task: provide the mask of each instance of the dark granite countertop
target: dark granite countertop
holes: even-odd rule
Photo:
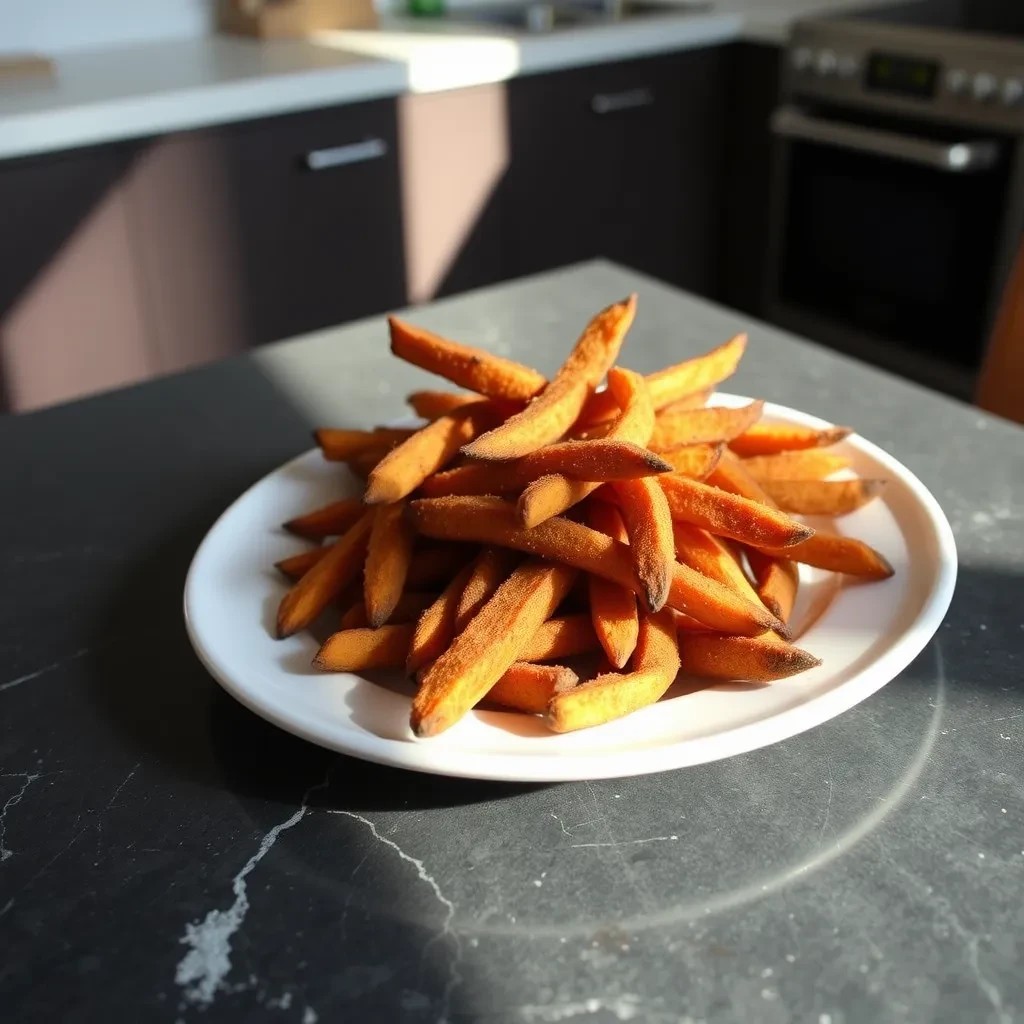
[[[366,423],[402,415],[402,395],[428,378],[390,360],[382,322],[354,325],[144,386],[1,423],[0,650],[0,1014],[12,1021],[198,1021],[623,1022],[1008,1022],[1024,1018],[1024,976],[1019,965],[1024,924],[1024,431],[641,277],[597,263],[453,299],[417,313],[417,320],[552,370],[589,312],[637,288],[641,311],[630,342],[630,365],[648,371],[750,328],[751,349],[732,387],[852,424],[906,463],[936,495],[955,528],[962,568],[951,611],[935,639],[900,677],[839,719],[770,748],[701,767],[634,779],[519,787],[421,776],[355,761],[311,746],[262,722],[221,692],[194,657],[183,630],[180,593],[191,555],[213,518],[251,482],[308,445],[311,422]]]

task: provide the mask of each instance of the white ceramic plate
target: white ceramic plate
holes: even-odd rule
[[[440,737],[417,741],[408,728],[409,698],[403,693],[355,675],[320,673],[309,666],[318,644],[310,634],[277,641],[271,636],[276,608],[286,586],[271,564],[301,548],[302,542],[284,532],[278,524],[299,513],[358,490],[347,470],[311,451],[274,471],[241,496],[215,523],[195,555],[185,587],[185,615],[189,635],[200,658],[224,688],[257,714],[307,740],[371,761],[437,774],[515,781],[552,781],[637,775],[707,762],[772,744],[820,724],[855,705],[900,673],[927,643],[940,624],[953,595],[957,555],[950,526],[934,498],[911,472],[876,446],[854,435],[837,447],[861,476],[890,480],[881,498],[837,522],[839,530],[867,541],[892,561],[896,576],[882,583],[841,583],[834,575],[802,567],[802,586],[793,621],[800,645],[824,660],[821,667],[768,686],[733,684],[694,691],[681,679],[665,699],[622,720],[568,735],[551,735],[536,718],[497,711],[475,711]],[[780,406],[766,405],[764,418],[822,427],[825,421]],[[721,394],[713,404],[738,405],[749,399]]]

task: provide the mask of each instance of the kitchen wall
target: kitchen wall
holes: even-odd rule
[[[193,36],[205,33],[213,23],[214,0],[0,0],[0,52],[31,52],[54,54],[77,49]]]

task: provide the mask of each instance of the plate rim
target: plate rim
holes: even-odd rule
[[[345,741],[306,722],[302,716],[281,714],[276,707],[261,701],[209,652],[190,611],[205,554],[224,520],[269,478],[317,453],[315,446],[273,468],[251,484],[215,518],[194,553],[184,582],[183,609],[187,635],[198,658],[217,683],[241,704],[270,723],[319,746],[375,763],[435,775],[491,781],[534,783],[630,777],[696,766],[766,747],[801,734],[849,710],[895,679],[924,649],[940,627],[953,597],[958,571],[957,551],[952,529],[937,500],[914,472],[878,445],[855,431],[848,440],[905,484],[935,532],[938,553],[929,590],[916,615],[891,646],[839,686],[763,719],[733,727],[723,732],[628,753],[629,767],[617,768],[618,758],[604,750],[592,752],[581,751],[539,758],[500,752],[473,756],[463,750],[445,758],[442,738],[397,740],[355,730]],[[764,418],[798,423],[821,429],[834,425],[825,419],[776,403],[765,401]],[[716,392],[711,398],[719,405],[742,405],[754,399],[726,392]],[[440,759],[422,758],[423,749],[434,748]]]

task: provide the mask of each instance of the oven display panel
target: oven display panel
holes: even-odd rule
[[[866,87],[872,90],[925,99],[935,96],[940,70],[939,63],[882,52],[875,52],[869,55],[866,70]]]

